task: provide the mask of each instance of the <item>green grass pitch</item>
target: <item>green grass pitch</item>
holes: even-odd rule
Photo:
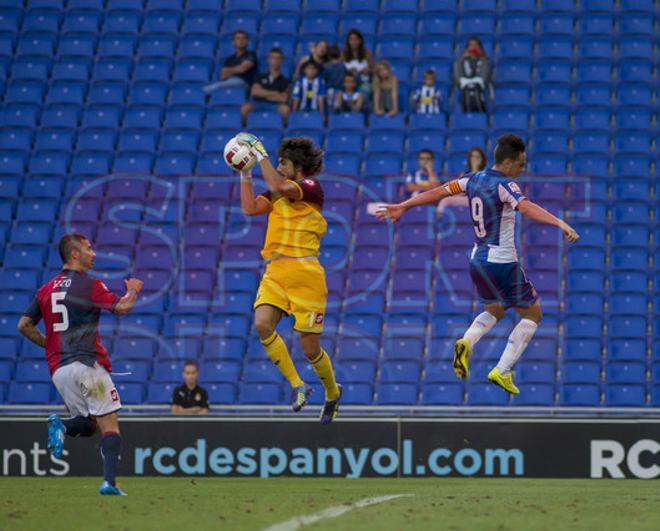
[[[316,514],[330,507],[353,503],[365,498],[399,494],[410,495],[379,504],[353,509],[335,518],[326,518],[301,529],[342,531],[356,529],[385,531],[445,529],[454,530],[589,530],[656,530],[660,521],[660,489],[657,481],[607,480],[477,479],[343,479],[159,478],[127,478],[122,483],[128,497],[101,497],[95,492],[101,482],[96,478],[6,478],[0,478],[0,530],[170,530],[195,529],[258,530],[299,516]]]

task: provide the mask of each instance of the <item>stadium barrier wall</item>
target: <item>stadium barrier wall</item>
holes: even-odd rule
[[[660,479],[660,419],[588,418],[545,419],[516,417],[494,418],[345,417],[330,426],[320,426],[315,418],[255,417],[207,417],[203,418],[148,416],[122,418],[123,449],[120,476],[193,476],[272,477],[276,476],[321,477],[445,477],[625,478]],[[67,440],[63,459],[54,459],[46,449],[46,426],[44,417],[26,416],[0,416],[0,468],[2,476],[101,476],[98,438]]]

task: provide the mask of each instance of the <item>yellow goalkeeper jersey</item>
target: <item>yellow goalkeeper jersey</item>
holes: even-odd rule
[[[316,179],[308,178],[295,181],[290,181],[298,187],[300,195],[297,199],[288,198],[268,191],[257,197],[269,202],[272,208],[268,218],[268,226],[264,246],[261,253],[264,260],[270,260],[282,256],[298,258],[319,255],[320,241],[327,231],[327,223],[321,212],[324,196],[320,183]]]

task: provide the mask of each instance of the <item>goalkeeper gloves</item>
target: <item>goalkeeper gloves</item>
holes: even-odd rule
[[[268,154],[258,137],[250,133],[240,132],[236,137],[237,141],[238,141],[249,146],[251,151],[256,157],[258,162],[261,162],[264,158],[268,158]]]

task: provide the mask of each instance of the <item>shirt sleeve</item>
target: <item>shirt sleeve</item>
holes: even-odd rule
[[[182,406],[183,408],[183,403],[182,398],[179,392],[179,388],[175,388],[172,394],[172,405]]]
[[[269,190],[258,195],[257,198],[261,198],[265,200],[270,204],[272,203],[272,192]]]
[[[296,99],[300,99],[301,93],[301,81],[299,80],[295,82],[292,97]]]
[[[444,185],[445,190],[447,190],[451,195],[455,195],[466,192],[469,179],[469,177],[461,177],[461,178],[450,181]]]
[[[103,309],[113,312],[116,306],[119,301],[119,297],[110,291],[102,281],[96,280],[92,288],[92,302],[94,306]]]
[[[322,206],[324,198],[324,194],[319,182],[313,179],[303,179],[299,181],[290,181],[299,188],[300,196],[297,200],[318,204],[318,205]]]
[[[516,209],[521,200],[525,198],[517,183],[511,181],[507,182],[501,183],[498,186],[498,191],[499,197],[502,203],[508,203],[512,209]]]
[[[37,296],[36,295],[30,304],[23,313],[23,315],[28,317],[32,319],[36,324],[41,320],[42,316],[41,310]]]

